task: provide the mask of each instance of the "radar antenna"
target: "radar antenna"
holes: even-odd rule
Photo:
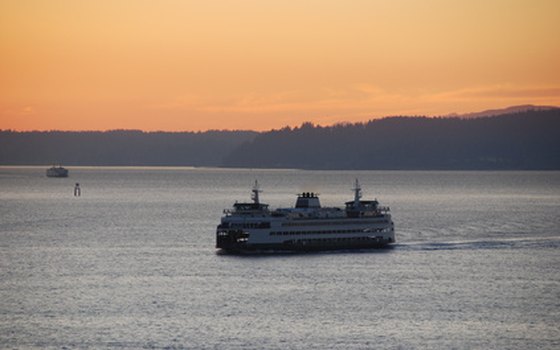
[[[354,205],[357,206],[359,205],[360,199],[362,197],[360,184],[359,183],[358,179],[356,177],[355,181],[355,185],[353,189],[353,190],[355,194],[354,201]]]
[[[251,197],[255,204],[259,204],[259,192],[263,192],[259,189],[258,181],[256,180],[255,179],[255,183],[252,190],[252,195]]]

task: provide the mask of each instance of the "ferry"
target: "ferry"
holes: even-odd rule
[[[259,196],[260,191],[257,180],[252,190],[252,202],[234,204],[232,209],[226,209],[216,232],[216,248],[229,252],[239,253],[261,251],[318,251],[325,250],[381,248],[395,242],[395,231],[389,207],[380,206],[378,200],[362,200],[361,186],[356,178],[354,189],[354,200],[346,202],[344,208],[336,207],[321,207],[318,194],[311,192],[305,192],[297,195],[295,207],[287,208],[270,209],[268,204],[261,203]]]
[[[53,167],[47,169],[46,172],[46,176],[49,177],[68,177],[68,170],[64,168],[61,166],[51,166]]]

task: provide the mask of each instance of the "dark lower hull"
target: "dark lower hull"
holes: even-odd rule
[[[222,251],[234,253],[284,252],[313,252],[322,251],[345,250],[381,249],[390,247],[390,243],[395,243],[391,238],[386,239],[372,238],[367,239],[361,239],[341,241],[333,240],[308,240],[288,241],[276,244],[250,244],[243,242],[224,244],[218,244],[217,248],[221,249]]]

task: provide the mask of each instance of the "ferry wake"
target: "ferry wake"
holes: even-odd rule
[[[261,192],[256,181],[252,191],[252,202],[234,204],[233,209],[226,209],[216,232],[216,247],[224,251],[241,253],[255,251],[312,251],[346,249],[382,248],[395,241],[394,224],[388,207],[380,206],[378,200],[361,200],[361,188],[357,179],[354,188],[354,200],[345,203],[345,208],[333,207],[321,207],[318,194],[310,192],[299,193],[294,208],[269,209],[269,205],[260,202],[259,193]]]

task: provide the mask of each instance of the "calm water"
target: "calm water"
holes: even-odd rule
[[[484,349],[559,349],[560,341],[560,172],[336,172],[248,170],[133,168],[71,168],[69,179],[51,179],[44,177],[44,168],[4,168],[0,168],[0,348],[57,348],[274,349],[365,349],[369,348]],[[321,193],[322,205],[337,206],[352,198],[351,188],[355,177],[360,179],[365,197],[374,198],[391,207],[398,234],[394,250],[240,257],[215,254],[214,235],[222,210],[238,200],[248,200],[250,189],[256,177],[262,185],[262,200],[274,207],[294,205],[295,194],[303,190]],[[73,197],[73,183],[81,183],[82,197]]]

